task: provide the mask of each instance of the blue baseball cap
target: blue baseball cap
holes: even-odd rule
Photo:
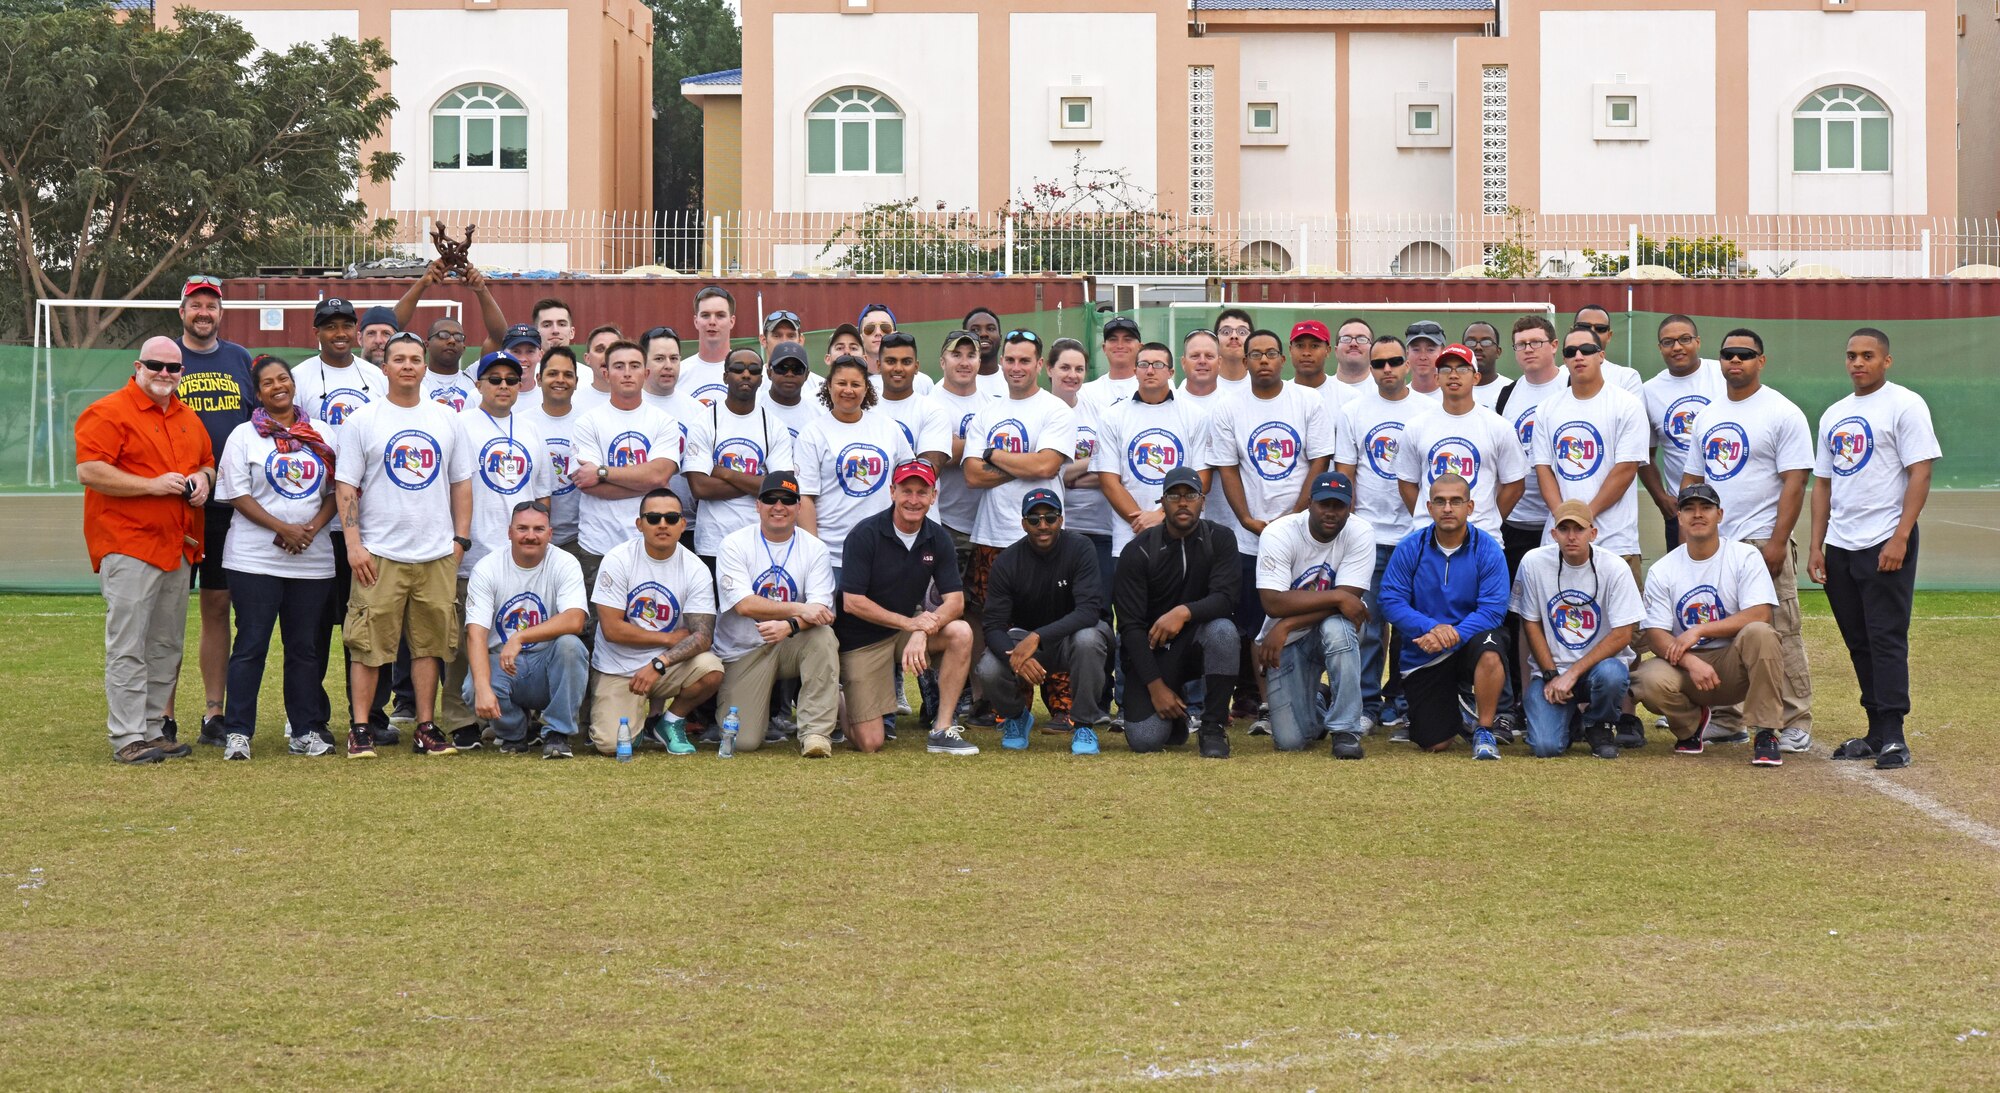
[[[518,374],[524,371],[522,364],[518,359],[508,353],[496,351],[483,355],[477,363],[473,371],[474,380],[482,378],[485,371],[496,365],[507,365],[512,366]]]
[[[398,327],[394,310],[384,306],[372,306],[360,316],[359,327],[363,329],[377,325],[386,325],[394,329]]]
[[[1024,517],[1037,507],[1050,507],[1060,514],[1063,509],[1063,501],[1061,495],[1049,488],[1039,488],[1029,491],[1023,498],[1021,512]]]
[[[1353,500],[1353,486],[1348,476],[1337,471],[1326,471],[1315,477],[1312,483],[1310,497],[1312,501],[1338,501],[1351,507]]]
[[[529,324],[522,323],[509,326],[503,336],[501,349],[508,350],[518,345],[526,344],[541,348],[541,337],[537,328]]]
[[[1169,470],[1163,478],[1161,491],[1163,495],[1175,488],[1183,486],[1193,489],[1198,495],[1204,491],[1198,471],[1183,465]]]

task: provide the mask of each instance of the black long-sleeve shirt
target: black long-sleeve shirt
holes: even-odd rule
[[[987,646],[1001,657],[1011,653],[1017,641],[1008,633],[1012,627],[1036,632],[1044,648],[1096,623],[1103,614],[1106,599],[1093,542],[1082,533],[1062,530],[1046,555],[1036,550],[1025,536],[996,555],[989,571],[983,625]]]
[[[1136,535],[1119,557],[1115,571],[1113,596],[1120,640],[1127,670],[1142,687],[1162,678],[1148,636],[1153,623],[1176,607],[1186,605],[1190,611],[1189,629],[1209,621],[1233,616],[1240,592],[1239,552],[1233,532],[1212,521],[1200,520],[1183,540],[1169,539],[1164,523]]]

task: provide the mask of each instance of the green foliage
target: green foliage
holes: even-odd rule
[[[699,209],[703,207],[703,120],[701,108],[682,95],[679,84],[686,77],[741,66],[742,36],[731,9],[720,0],[648,0],[654,23],[654,105],[653,198],[656,209]]]
[[[1534,216],[1533,212],[1511,205],[1507,209],[1508,233],[1485,260],[1485,275],[1490,278],[1528,278],[1538,276],[1544,265],[1530,237],[1530,229]]]
[[[183,9],[172,26],[157,28],[143,18],[121,18],[100,6],[0,18],[0,249],[22,309],[38,297],[120,299],[161,296],[193,269],[236,275],[285,252],[305,230],[354,230],[365,210],[354,191],[356,180],[387,181],[401,158],[385,151],[362,157],[361,144],[383,132],[396,103],[379,92],[378,77],[392,62],[379,41],[336,39],[252,58],[256,42],[234,19]],[[57,344],[89,346],[119,322],[122,312],[114,308],[64,314],[54,333]]]
[[[1638,264],[1667,267],[1687,278],[1724,278],[1755,275],[1756,269],[1745,262],[1743,253],[1736,243],[1720,235],[1694,238],[1672,237],[1659,241],[1640,233],[1638,237]],[[1602,252],[1587,249],[1582,252],[1590,267],[1589,277],[1614,276],[1629,268],[1632,263],[1629,256],[1621,252]]]
[[[835,267],[855,272],[900,271],[942,273],[995,272],[1001,269],[1000,239],[991,226],[970,210],[946,211],[940,201],[934,210],[920,210],[916,197],[868,206],[862,214],[843,225],[818,254],[824,260],[835,248],[844,248],[834,262]]]

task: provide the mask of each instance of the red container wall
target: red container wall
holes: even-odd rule
[[[1769,279],[1657,281],[1464,279],[1224,278],[1210,285],[1231,302],[1423,303],[1428,302],[1494,302],[1551,303],[1563,315],[1593,303],[1619,313],[1627,310],[1762,319],[1850,319],[1859,322],[2000,316],[2000,281],[1937,279],[1820,281]]]

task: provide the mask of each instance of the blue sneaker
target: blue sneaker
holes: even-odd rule
[[[1002,739],[1002,747],[1011,750],[1024,750],[1028,748],[1033,719],[1033,711],[1024,709],[1021,713],[1007,719],[1001,723]]]
[[[1100,753],[1099,743],[1094,729],[1088,726],[1077,726],[1072,735],[1071,754],[1080,755],[1096,755]]]
[[[1501,756],[1494,735],[1490,729],[1482,727],[1474,731],[1472,755],[1475,760],[1499,760]]]

